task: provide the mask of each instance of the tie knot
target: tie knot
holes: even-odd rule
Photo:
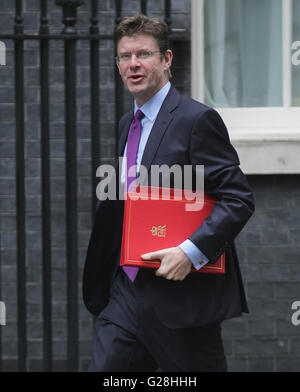
[[[141,121],[144,116],[144,113],[139,109],[138,109],[135,114],[134,119],[140,121]]]

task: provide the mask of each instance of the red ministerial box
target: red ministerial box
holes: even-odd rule
[[[159,268],[160,264],[160,260],[154,260],[148,261],[141,259],[142,254],[167,248],[177,246],[189,237],[202,223],[205,218],[208,217],[215,203],[214,199],[205,194],[196,193],[196,203],[194,194],[190,191],[175,190],[166,188],[160,188],[140,186],[136,188],[134,192],[129,192],[125,201],[122,242],[120,265],[127,265],[150,268]],[[225,254],[224,252],[215,264],[207,264],[198,271],[193,266],[191,271],[199,273],[208,273],[225,274]]]

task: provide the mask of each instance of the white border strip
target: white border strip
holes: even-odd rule
[[[292,36],[292,0],[282,0],[282,37],[283,75],[283,107],[291,107],[291,89],[292,67],[291,60],[292,52],[291,54]]]
[[[191,78],[192,83],[191,90],[191,94],[194,99],[203,103],[204,99],[204,79],[205,75],[204,62],[204,0],[192,0],[191,7],[192,14],[191,16],[192,28],[191,47],[192,51],[191,56],[191,63],[192,67]]]

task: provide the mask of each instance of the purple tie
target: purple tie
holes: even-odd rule
[[[128,172],[131,166],[136,165],[137,153],[140,139],[141,131],[141,121],[144,116],[144,113],[138,109],[131,124],[128,135],[127,142],[127,173],[126,171],[127,191],[128,191],[129,186],[132,182],[136,180],[136,174],[133,178],[128,176]],[[135,279],[139,269],[139,267],[131,266],[123,266],[123,269],[131,281],[133,282]]]

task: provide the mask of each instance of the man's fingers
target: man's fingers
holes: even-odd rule
[[[160,251],[151,252],[141,255],[142,258],[146,260],[160,259],[161,260],[164,255],[164,250],[158,250]]]
[[[167,275],[165,266],[161,266],[156,270],[155,274],[156,276],[163,277],[167,278]]]
[[[191,265],[189,270],[184,262],[186,260],[181,258],[183,254],[186,257],[182,250],[179,255],[178,249],[174,248],[168,248],[166,249],[162,249],[157,251],[151,252],[141,255],[142,259],[147,260],[161,260],[160,267],[156,270],[155,275],[159,277],[162,277],[169,280],[183,280],[190,271]]]
[[[162,260],[163,257],[168,254],[174,249],[172,248],[163,248],[165,249],[160,249],[156,251],[147,253],[140,256],[144,259],[147,260],[159,259]]]
[[[159,252],[151,252],[141,255],[142,259],[146,260],[161,259],[162,256],[161,255]]]

